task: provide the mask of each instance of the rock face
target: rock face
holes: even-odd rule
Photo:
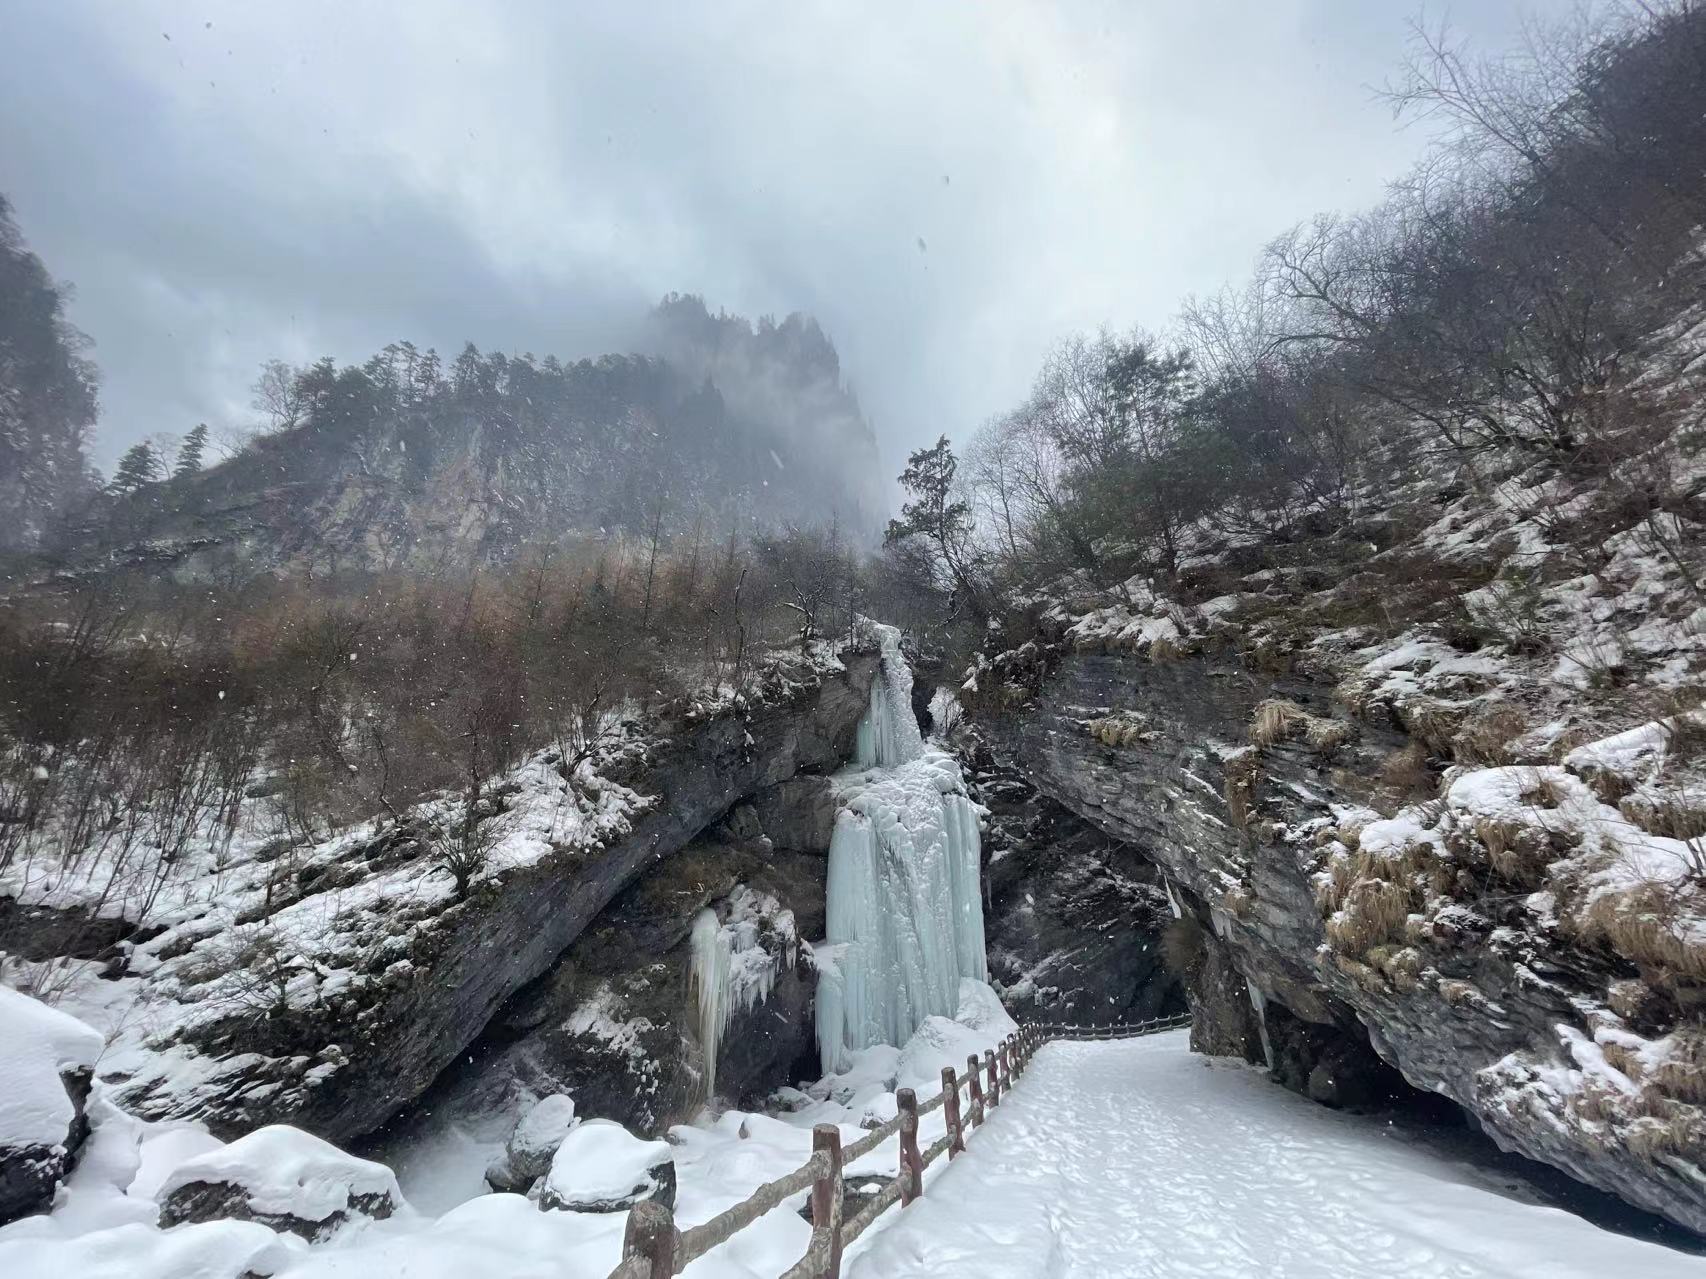
[[[489,1034],[501,1046],[486,1068],[508,1074],[529,1091],[571,1091],[581,1113],[615,1120],[638,1132],[659,1136],[711,1098],[691,967],[690,933],[702,910],[714,910],[725,923],[737,912],[747,918],[770,967],[767,994],[749,1005],[736,1002],[717,1051],[716,1096],[731,1101],[754,1101],[797,1078],[799,1062],[815,1059],[812,1010],[817,974],[801,938],[823,929],[825,862],[823,855],[775,852],[764,837],[739,839],[725,826],[695,841],[625,890],[551,970],[502,1009]]]
[[[96,1059],[104,1046],[102,1036],[90,1027],[15,990],[0,985],[0,1224],[50,1206],[56,1187],[73,1166],[90,1129],[85,1114]]]
[[[221,1219],[249,1220],[317,1242],[328,1239],[359,1218],[378,1220],[391,1216],[403,1200],[392,1172],[383,1165],[356,1158],[300,1130],[280,1125],[264,1127],[226,1146],[183,1162],[168,1175],[156,1193],[162,1227]]]
[[[989,968],[1007,1009],[1017,1017],[1085,1024],[1128,1022],[1184,1010],[1181,986],[1162,960],[1161,934],[1172,918],[1157,868],[1130,845],[1110,838],[1098,828],[1035,789],[1014,769],[999,765],[988,750],[967,747],[974,797],[990,811],[984,838]]]
[[[786,781],[801,771],[834,768],[851,752],[856,724],[864,712],[877,660],[871,655],[851,654],[841,669],[814,673],[807,682],[781,680],[740,712],[660,725],[645,747],[603,774],[606,784],[626,787],[639,798],[620,832],[591,847],[547,848],[539,858],[484,879],[465,900],[418,916],[378,915],[371,927],[392,933],[357,953],[361,968],[330,997],[291,998],[287,990],[259,1016],[255,1004],[210,1010],[199,992],[231,965],[213,932],[170,961],[168,1003],[157,1015],[170,1022],[172,1004],[191,1014],[152,1044],[157,1055],[121,1082],[123,1105],[146,1118],[197,1117],[222,1135],[285,1120],[331,1139],[346,1140],[370,1132],[420,1093],[481,1032],[504,1002],[545,974],[626,886],[670,857],[744,797]],[[631,937],[615,940],[631,970],[636,954],[650,954]],[[186,1085],[181,1058],[200,1058]],[[339,909],[335,891],[321,915]]]
[[[1442,1094],[1469,1111],[1498,1142],[1696,1230],[1706,1230],[1706,1116],[1697,1105],[1706,1076],[1689,1058],[1686,1031],[1651,1019],[1631,996],[1616,1015],[1619,992],[1653,989],[1626,959],[1563,934],[1517,862],[1535,841],[1523,832],[1467,823],[1451,849],[1415,855],[1421,874],[1437,863],[1460,868],[1443,886],[1463,903],[1444,909],[1398,906],[1391,944],[1346,940],[1344,910],[1334,917],[1333,875],[1351,872],[1357,907],[1387,882],[1362,882],[1339,842],[1354,812],[1368,822],[1383,764],[1410,740],[1395,730],[1334,719],[1325,690],[1297,677],[1260,674],[1213,652],[1168,662],[1080,652],[1061,656],[1012,730],[1011,748],[1032,768],[1040,788],[1109,834],[1136,845],[1163,870],[1169,891],[1207,925],[1216,945],[1191,983],[1201,1047],[1249,1054],[1250,1027],[1237,1009],[1240,979],[1266,1008],[1266,1033],[1279,1075],[1304,1091],[1347,1105],[1382,1087],[1359,1054],[1359,1023],[1374,1051],[1417,1087]],[[1630,1119],[1614,1103],[1593,1101],[1602,1045],[1661,1043],[1673,1055],[1648,1084],[1659,1093],[1656,1116]],[[1280,697],[1310,717],[1312,731],[1250,745],[1257,706]]]

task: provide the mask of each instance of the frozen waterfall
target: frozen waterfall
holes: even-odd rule
[[[981,899],[978,811],[967,795],[956,759],[923,742],[911,706],[911,676],[894,627],[879,627],[883,665],[858,731],[854,764],[835,777],[840,804],[829,852],[826,945],[818,948],[821,974],[817,997],[817,1035],[824,1072],[845,1069],[849,1052],[877,1044],[904,1044],[927,1016],[956,1014],[962,978],[987,979]]]

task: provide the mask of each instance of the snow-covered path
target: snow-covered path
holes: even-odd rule
[[[1607,1232],[1560,1210],[1512,1200],[1475,1184],[1461,1166],[1393,1137],[1365,1119],[1337,1114],[1278,1089],[1253,1069],[1188,1054],[1183,1031],[1123,1042],[1048,1044],[962,1157],[930,1180],[925,1197],[880,1231],[850,1267],[850,1279],[948,1279],[1052,1279],[1069,1276],[1393,1276],[1511,1279],[1698,1276],[1706,1267],[1701,1259]]]

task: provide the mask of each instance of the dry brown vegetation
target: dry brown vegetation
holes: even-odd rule
[[[12,600],[0,616],[0,870],[21,859],[68,867],[93,858],[110,887],[144,914],[192,843],[228,838],[246,799],[260,799],[282,848],[310,844],[339,824],[373,815],[397,823],[422,796],[451,790],[475,816],[452,829],[418,832],[464,889],[493,833],[482,803],[486,783],[532,749],[551,747],[566,770],[595,749],[615,713],[680,714],[701,691],[726,699],[752,691],[765,650],[846,634],[867,592],[851,556],[828,534],[805,533],[711,546],[698,539],[614,547],[540,548],[507,569],[441,578],[366,576],[339,580],[264,582],[227,590],[105,578],[67,597]],[[292,858],[277,856],[278,874],[288,877]]]
[[[1329,754],[1354,738],[1356,731],[1353,725],[1343,721],[1311,714],[1295,703],[1284,699],[1266,699],[1256,707],[1249,731],[1250,741],[1258,747],[1266,747],[1291,738],[1301,738],[1312,749],[1324,755]]]

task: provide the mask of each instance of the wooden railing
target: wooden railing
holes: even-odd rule
[[[923,1194],[923,1170],[945,1152],[950,1160],[965,1152],[968,1135],[983,1124],[987,1110],[997,1108],[1043,1044],[1052,1040],[1108,1040],[1151,1034],[1188,1024],[1188,1014],[1116,1026],[1027,1023],[980,1059],[969,1055],[965,1072],[943,1067],[941,1092],[920,1104],[912,1088],[897,1090],[897,1117],[843,1148],[838,1126],[824,1123],[813,1128],[813,1154],[802,1167],[758,1188],[748,1198],[698,1226],[678,1231],[670,1210],[654,1202],[642,1202],[629,1211],[622,1260],[607,1279],[668,1279],[797,1193],[810,1187],[813,1233],[807,1252],[780,1279],[839,1279],[842,1252],[896,1201],[905,1207]],[[899,1134],[898,1176],[843,1222],[843,1169]],[[921,1151],[918,1144],[920,1118],[940,1108],[945,1111],[945,1135]],[[961,1107],[961,1091],[967,1094],[965,1111]]]

